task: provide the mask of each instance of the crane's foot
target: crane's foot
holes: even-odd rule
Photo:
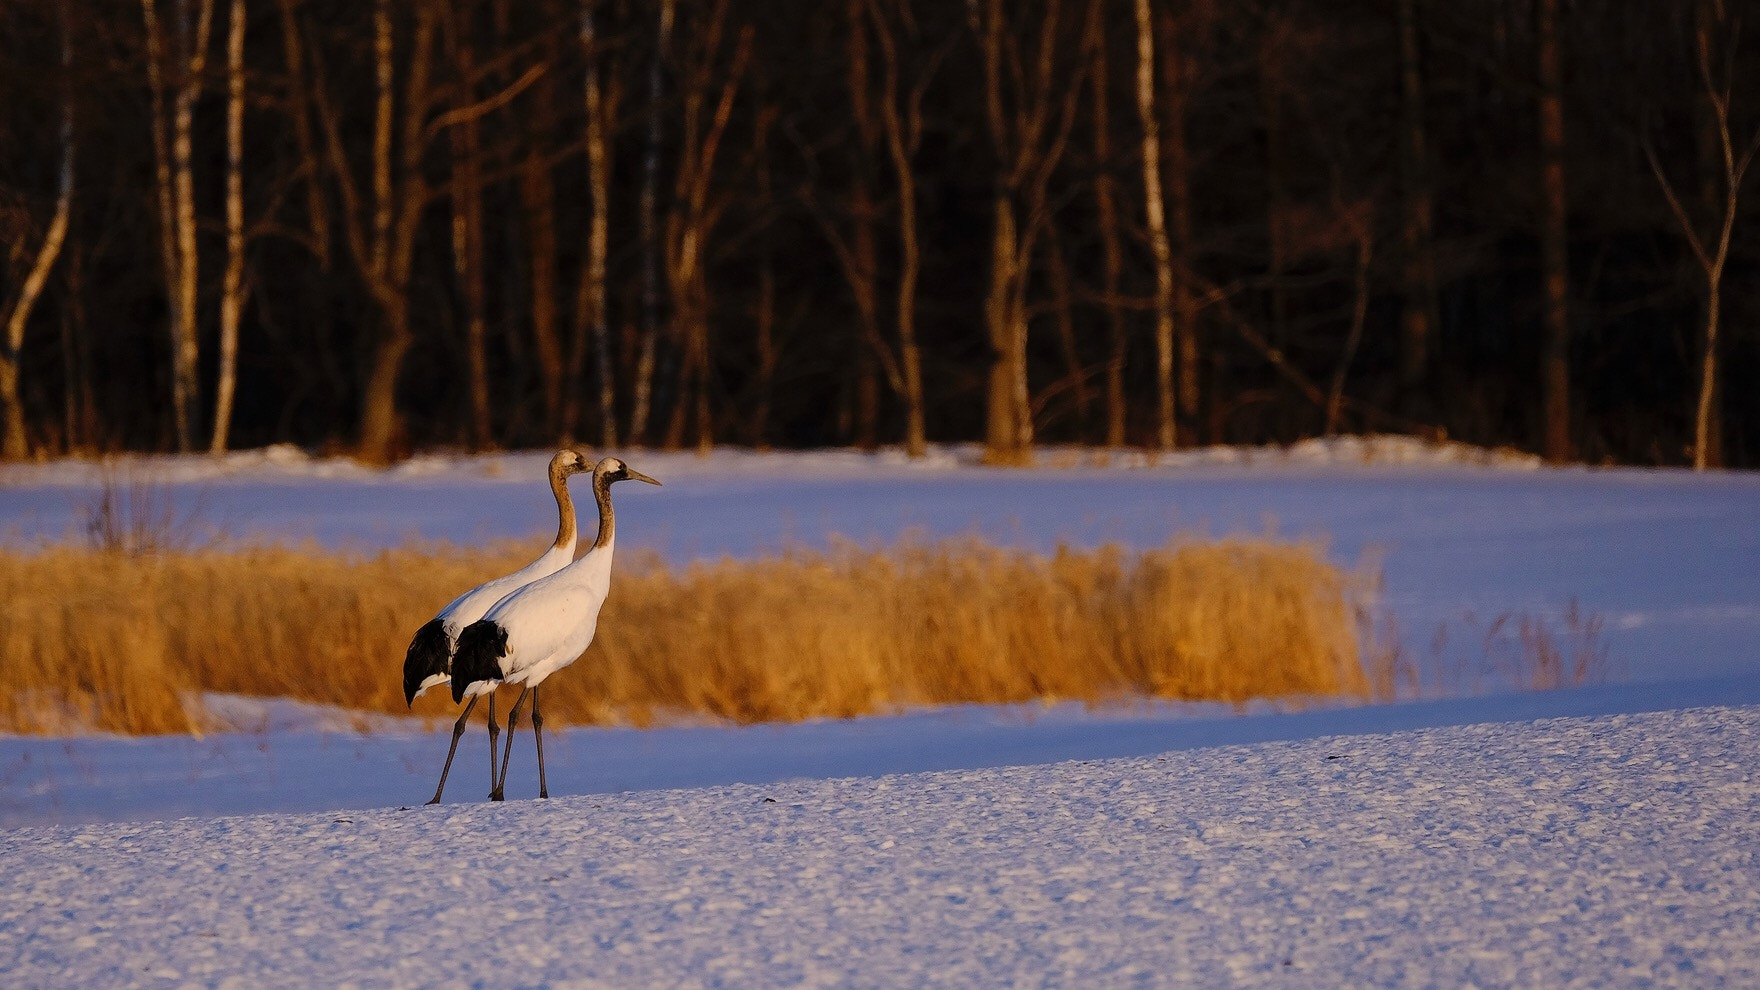
[[[424,803],[427,805],[432,805],[439,804],[441,800],[439,796],[437,796]]]
[[[491,801],[500,802],[505,800],[502,792],[498,790],[498,791],[491,792],[488,799]]]

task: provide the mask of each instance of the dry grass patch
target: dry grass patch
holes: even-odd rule
[[[1113,547],[1040,556],[961,539],[872,549],[848,545],[765,560],[701,563],[676,572],[655,559],[624,554],[596,641],[583,661],[546,683],[545,714],[559,723],[646,722],[675,711],[748,722],[856,715],[916,704],[1135,696],[1227,700],[1370,694],[1362,634],[1373,588],[1366,575],[1338,570],[1314,546],[1262,540],[1179,542],[1138,555]],[[288,697],[383,712],[401,712],[400,667],[410,634],[458,591],[524,563],[530,549],[521,541],[483,550],[434,546],[338,555],[310,547],[127,552],[66,548],[0,557],[0,728],[44,733],[72,724],[126,733],[185,732],[200,726],[184,700],[206,691]],[[450,715],[450,702],[430,695],[417,710]]]

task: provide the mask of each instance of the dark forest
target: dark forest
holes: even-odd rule
[[[1141,447],[1283,443],[1331,433],[1393,432],[1535,451],[1556,462],[1753,467],[1760,463],[1760,180],[1747,175],[1760,136],[1760,10],[1732,0],[1605,4],[1566,0],[940,0],[137,0],[0,4],[0,398],[6,459],[122,451],[204,451],[287,442],[382,463],[421,449],[534,447],[562,441],[662,448],[864,446],[980,441],[992,463],[1020,463],[1038,443]]]

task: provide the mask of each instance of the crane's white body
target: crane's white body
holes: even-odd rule
[[[594,466],[578,450],[563,448],[552,457],[547,468],[548,482],[558,510],[558,529],[556,539],[536,560],[510,574],[490,580],[459,595],[416,633],[406,656],[404,668],[405,699],[411,703],[432,686],[449,683],[462,629],[477,621],[503,597],[535,581],[557,572],[572,563],[578,542],[576,514],[566,481],[571,475],[591,471]],[[475,682],[461,697],[475,698],[492,693],[498,681]]]
[[[466,592],[447,605],[437,614],[447,638],[449,649],[455,650],[460,631],[466,626],[482,618],[495,606],[509,595],[539,580],[555,574],[571,565],[578,540],[571,538],[564,543],[554,545],[536,560],[511,574],[492,580]],[[450,682],[449,673],[428,675],[414,693],[418,698],[431,687]],[[493,692],[497,682],[481,681],[468,686],[465,697],[473,697]]]
[[[593,488],[600,515],[598,535],[591,549],[577,561],[506,596],[489,609],[483,618],[461,630],[452,666],[452,689],[455,701],[477,692],[480,684],[519,683],[523,688],[508,717],[509,736],[491,800],[501,800],[518,716],[528,694],[532,697],[531,713],[539,767],[539,798],[546,797],[539,687],[548,676],[579,659],[593,640],[600,611],[610,591],[615,525],[609,487],[619,480],[638,480],[658,486],[660,482],[634,470],[616,457],[606,457],[593,468]]]
[[[595,637],[598,615],[609,593],[614,543],[613,537],[557,572],[532,582],[499,600],[482,618],[506,630],[508,647],[498,662],[502,682],[536,687],[552,673],[578,660]],[[467,691],[477,690],[481,682],[467,686]]]

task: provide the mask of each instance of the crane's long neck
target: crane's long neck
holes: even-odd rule
[[[614,520],[614,512],[610,496],[610,480],[595,474],[593,488],[599,511],[599,527],[596,539],[593,545],[595,549],[609,546],[613,542],[615,525]]]
[[[550,484],[558,506],[559,516],[559,526],[554,548],[572,550],[578,538],[576,512],[566,484],[566,476],[558,466],[552,466],[550,473]]]

